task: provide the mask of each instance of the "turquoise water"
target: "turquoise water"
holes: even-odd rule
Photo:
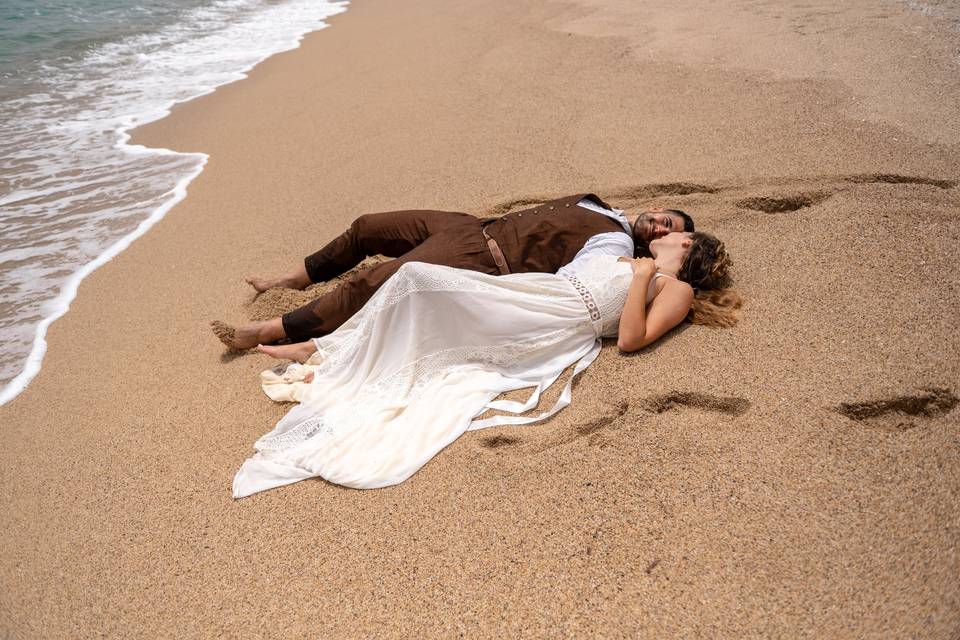
[[[346,10],[346,2],[309,0],[0,0],[0,336],[0,405],[17,395],[38,371],[46,348],[44,338],[48,325],[66,312],[81,280],[144,233],[186,194],[187,184],[203,169],[206,155],[128,146],[128,130],[166,115],[174,104],[192,99],[245,76],[249,69],[272,54],[296,47],[304,34],[327,26],[323,19]]]
[[[181,20],[185,12],[203,5],[205,0],[141,0],[137,2],[126,0],[86,0],[82,2],[58,0],[0,0],[0,79],[25,78],[29,73],[48,65],[77,60],[92,49],[104,43],[158,30]]]

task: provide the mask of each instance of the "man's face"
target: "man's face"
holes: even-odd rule
[[[646,243],[672,232],[684,230],[684,219],[676,214],[667,212],[663,209],[650,209],[640,214],[633,227],[634,236]]]

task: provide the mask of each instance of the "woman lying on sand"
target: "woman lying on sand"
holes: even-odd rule
[[[299,401],[272,431],[255,442],[256,454],[245,462],[234,478],[233,496],[240,497],[315,476],[353,488],[377,488],[401,483],[465,431],[500,425],[529,423],[548,418],[570,403],[572,376],[554,407],[536,417],[498,416],[480,420],[475,417],[489,409],[518,414],[535,407],[542,392],[575,362],[574,377],[586,368],[600,352],[600,337],[617,337],[620,350],[630,352],[646,347],[689,316],[697,323],[731,326],[740,298],[726,290],[730,261],[722,243],[710,234],[677,232],[650,242],[652,258],[630,259],[607,256],[592,257],[574,277],[532,272],[497,276],[417,262],[407,263],[374,294],[361,311],[331,334],[304,343],[257,348],[272,357],[297,360],[280,373],[271,370],[261,374],[264,391],[275,401]],[[501,393],[526,387],[537,387],[526,403],[493,400]]]

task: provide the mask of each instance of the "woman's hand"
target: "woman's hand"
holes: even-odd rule
[[[627,262],[629,263],[633,272],[634,276],[646,276],[651,277],[657,270],[657,266],[654,260],[648,257],[636,258],[629,258],[621,257],[619,261]]]

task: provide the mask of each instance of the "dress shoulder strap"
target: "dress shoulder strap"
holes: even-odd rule
[[[647,304],[649,304],[653,299],[656,296],[657,292],[655,285],[657,278],[661,277],[665,277],[673,279],[677,279],[670,275],[659,272],[655,272],[654,276],[651,279],[648,286],[647,299]]]

